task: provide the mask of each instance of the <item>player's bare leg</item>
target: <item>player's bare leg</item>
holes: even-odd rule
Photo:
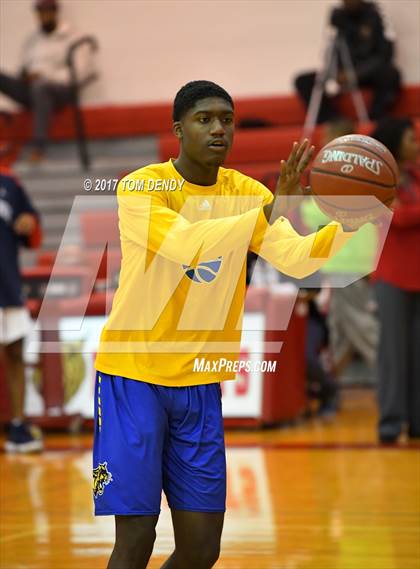
[[[156,535],[155,528],[158,520],[158,516],[115,516],[116,534],[116,538],[114,548],[107,569],[145,569],[151,556]]]
[[[175,550],[171,556],[163,565],[161,569],[185,569],[189,568],[200,569],[209,569],[214,566],[219,557],[220,551],[220,544],[224,518],[224,513],[207,513],[173,510],[171,511],[175,538]]]

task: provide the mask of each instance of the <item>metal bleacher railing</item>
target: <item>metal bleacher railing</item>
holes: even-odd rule
[[[72,102],[79,155],[81,164],[84,169],[88,171],[90,164],[90,158],[87,145],[85,126],[80,105],[80,91],[90,84],[98,78],[98,73],[94,70],[81,80],[77,77],[76,62],[76,53],[82,46],[87,46],[92,54],[98,50],[98,41],[92,36],[84,36],[73,43],[70,47],[67,54],[66,62],[70,70],[71,84],[73,92],[72,95]]]

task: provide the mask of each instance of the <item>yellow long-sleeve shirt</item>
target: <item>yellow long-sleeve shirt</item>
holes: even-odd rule
[[[102,372],[166,386],[181,386],[202,384],[234,378],[234,373],[212,371],[212,363],[224,358],[234,361],[238,358],[245,291],[246,257],[248,250],[256,252],[284,273],[300,278],[312,273],[345,244],[352,234],[344,233],[338,224],[331,224],[316,234],[301,237],[283,217],[270,226],[267,222],[262,207],[273,199],[271,192],[260,183],[234,170],[219,168],[217,183],[212,186],[198,186],[185,181],[175,168],[171,160],[165,163],[148,166],[133,172],[121,180],[118,187],[119,220],[122,254],[120,280],[109,318],[102,332],[95,367]],[[194,371],[194,359],[203,358],[211,364],[202,371]]]

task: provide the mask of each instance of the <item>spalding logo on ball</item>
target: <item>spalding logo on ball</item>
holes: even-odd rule
[[[394,200],[399,174],[398,167],[394,158],[389,150],[378,141],[368,136],[355,134],[343,136],[335,139],[322,148],[314,160],[310,175],[310,182],[313,195],[320,209],[330,217],[338,221],[344,222],[357,218],[366,221],[373,221],[384,212],[382,204],[389,207]]]

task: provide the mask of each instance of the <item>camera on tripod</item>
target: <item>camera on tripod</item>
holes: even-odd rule
[[[329,40],[325,52],[323,65],[317,73],[308,108],[303,130],[303,138],[310,138],[316,124],[324,91],[329,95],[337,95],[345,91],[350,93],[355,107],[357,118],[359,122],[368,122],[369,118],[366,106],[359,88],[357,76],[346,40],[340,32],[336,32]]]

